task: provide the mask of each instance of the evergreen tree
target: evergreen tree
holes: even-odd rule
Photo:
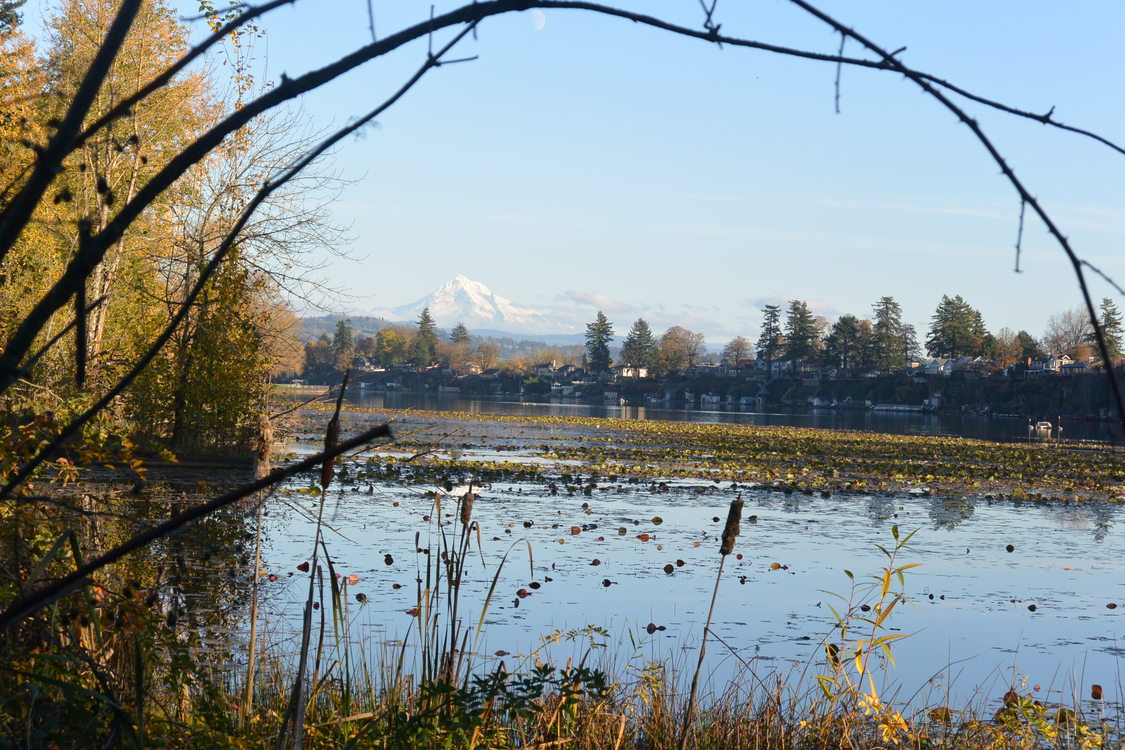
[[[926,347],[932,356],[955,358],[980,353],[986,331],[981,314],[973,308],[959,295],[951,298],[944,294],[932,318],[929,336],[926,341]]]
[[[418,320],[418,331],[411,345],[411,356],[416,366],[428,366],[436,360],[438,339],[434,321],[427,307],[423,309]]]
[[[761,332],[756,345],[758,358],[770,362],[781,356],[785,348],[785,340],[781,330],[780,315],[780,305],[767,305],[762,308],[763,320]]]
[[[917,337],[915,326],[911,324],[907,324],[902,327],[902,338],[901,343],[902,347],[903,367],[912,360],[919,358],[921,354],[921,349]]]
[[[460,321],[452,330],[450,334],[450,342],[456,344],[466,344],[470,343],[470,335],[467,329]]]
[[[874,338],[872,342],[874,363],[877,368],[889,371],[905,367],[903,335],[903,326],[901,318],[901,306],[891,296],[883,296],[873,307],[874,318],[873,323]]]
[[[797,300],[792,300],[789,306],[786,323],[786,338],[787,356],[792,362],[809,363],[815,361],[820,349],[820,330],[805,301]]]
[[[621,355],[622,362],[635,367],[643,367],[653,371],[657,363],[659,348],[650,328],[645,320],[638,318],[634,323],[624,342]]]
[[[587,325],[585,337],[585,344],[588,369],[594,373],[600,373],[609,370],[612,360],[609,349],[609,344],[614,334],[612,325],[603,312],[599,311],[594,322]]]
[[[833,326],[824,343],[824,354],[825,362],[831,366],[843,369],[858,367],[869,344],[865,339],[864,330],[859,319],[855,315],[847,314],[840,317]]]
[[[342,319],[337,322],[332,341],[332,345],[337,358],[342,357],[350,356],[353,351],[354,345],[354,336],[352,327],[349,319]]]
[[[1025,330],[1020,330],[1016,336],[1016,340],[1020,348],[1020,359],[1025,363],[1029,360],[1040,359],[1044,357],[1044,353],[1038,341],[1030,334]]]
[[[1123,334],[1125,334],[1121,313],[1111,298],[1106,297],[1101,300],[1100,308],[1099,325],[1102,331],[1111,362],[1117,360],[1122,356]],[[1087,343],[1096,350],[1097,344],[1095,334],[1091,331],[1087,336]]]

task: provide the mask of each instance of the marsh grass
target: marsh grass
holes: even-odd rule
[[[450,514],[450,525],[436,530],[428,546],[419,537],[417,617],[405,643],[372,647],[351,632],[355,606],[378,607],[380,603],[355,604],[346,578],[336,578],[327,546],[320,540],[321,573],[316,574],[299,740],[305,748],[542,748],[671,750],[683,744],[698,750],[880,747],[1097,748],[1121,741],[1115,731],[1103,729],[1100,716],[1083,716],[1077,699],[1069,706],[1038,704],[1019,683],[1003,698],[985,693],[970,707],[896,699],[875,673],[892,668],[886,653],[894,644],[882,634],[909,581],[908,535],[896,536],[882,568],[866,576],[847,575],[851,588],[836,598],[837,626],[825,639],[821,655],[798,672],[782,675],[761,671],[755,662],[743,662],[726,681],[700,680],[697,702],[685,689],[697,664],[647,658],[643,638],[634,642],[634,654],[602,648],[611,634],[595,628],[545,635],[540,648],[498,663],[479,661],[474,645],[496,586],[479,602],[460,601],[462,587],[471,574],[495,582],[499,566],[521,564],[526,548],[514,543],[504,560],[486,568],[480,559],[470,500],[442,494],[434,496],[434,519]],[[244,707],[244,672],[225,668],[222,654],[182,648],[167,620],[125,600],[114,600],[115,608],[137,613],[108,627],[109,598],[91,595],[70,620],[53,624],[67,639],[69,655],[21,661],[22,702],[2,701],[4,738],[8,745],[30,747],[273,747],[296,736],[282,734],[299,670],[292,643],[264,629],[252,702]],[[570,645],[571,656],[555,659],[549,645]],[[27,733],[31,725],[50,732]]]

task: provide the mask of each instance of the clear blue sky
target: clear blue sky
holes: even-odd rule
[[[1019,201],[968,130],[913,85],[892,74],[845,68],[839,116],[833,112],[834,66],[704,43],[575,10],[489,19],[456,53],[481,59],[439,69],[335,157],[344,176],[356,180],[332,206],[337,223],[351,225],[353,260],[328,257],[323,276],[354,296],[339,308],[358,311],[412,302],[458,272],[485,283],[502,296],[581,324],[602,307],[622,332],[641,314],[659,330],[678,322],[717,342],[738,334],[756,337],[762,302],[798,297],[831,319],[845,312],[866,316],[879,295],[894,295],[923,335],[941,294],[960,294],[981,310],[990,328],[1025,328],[1039,336],[1050,313],[1079,304],[1070,267],[1037,220],[1028,219],[1021,275],[1012,273]],[[890,49],[908,46],[901,59],[983,95],[1036,111],[1125,142],[1125,4],[1117,0],[1080,2],[946,0],[921,2],[822,0],[818,6]],[[1125,283],[1125,158],[1078,136],[967,105],[1084,257]],[[269,78],[301,73],[369,40],[365,1],[301,2],[272,14],[256,52]],[[828,28],[785,0],[720,1],[716,18],[726,34],[832,53],[840,42]],[[340,125],[390,93],[424,59],[424,42],[366,67],[307,99],[304,108],[319,126]],[[373,1],[379,36],[427,17],[430,3]],[[697,0],[635,2],[622,5],[697,27],[703,19]],[[1111,295],[1108,285],[1093,280],[1096,297]]]

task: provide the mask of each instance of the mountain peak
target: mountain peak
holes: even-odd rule
[[[415,321],[426,307],[439,327],[450,328],[461,322],[470,329],[481,328],[509,331],[515,333],[548,332],[559,327],[545,313],[519,306],[507,299],[496,294],[485,284],[459,274],[445,282],[430,294],[414,302],[376,313],[391,320]]]

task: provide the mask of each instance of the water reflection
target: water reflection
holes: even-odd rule
[[[961,497],[939,497],[932,500],[930,504],[929,514],[935,530],[942,529],[950,530],[973,517],[975,509],[974,501]]]
[[[559,400],[544,402],[523,401],[509,397],[464,397],[454,394],[357,391],[348,395],[355,404],[368,408],[417,409],[520,416],[601,417],[652,420],[808,427],[813,428],[859,430],[897,434],[960,436],[1008,442],[1027,440],[1027,420],[994,418],[957,414],[905,413],[823,409],[795,412],[751,412],[735,407],[716,406],[707,410],[590,404]],[[1111,424],[1091,421],[1063,419],[1067,439],[1112,442]]]

